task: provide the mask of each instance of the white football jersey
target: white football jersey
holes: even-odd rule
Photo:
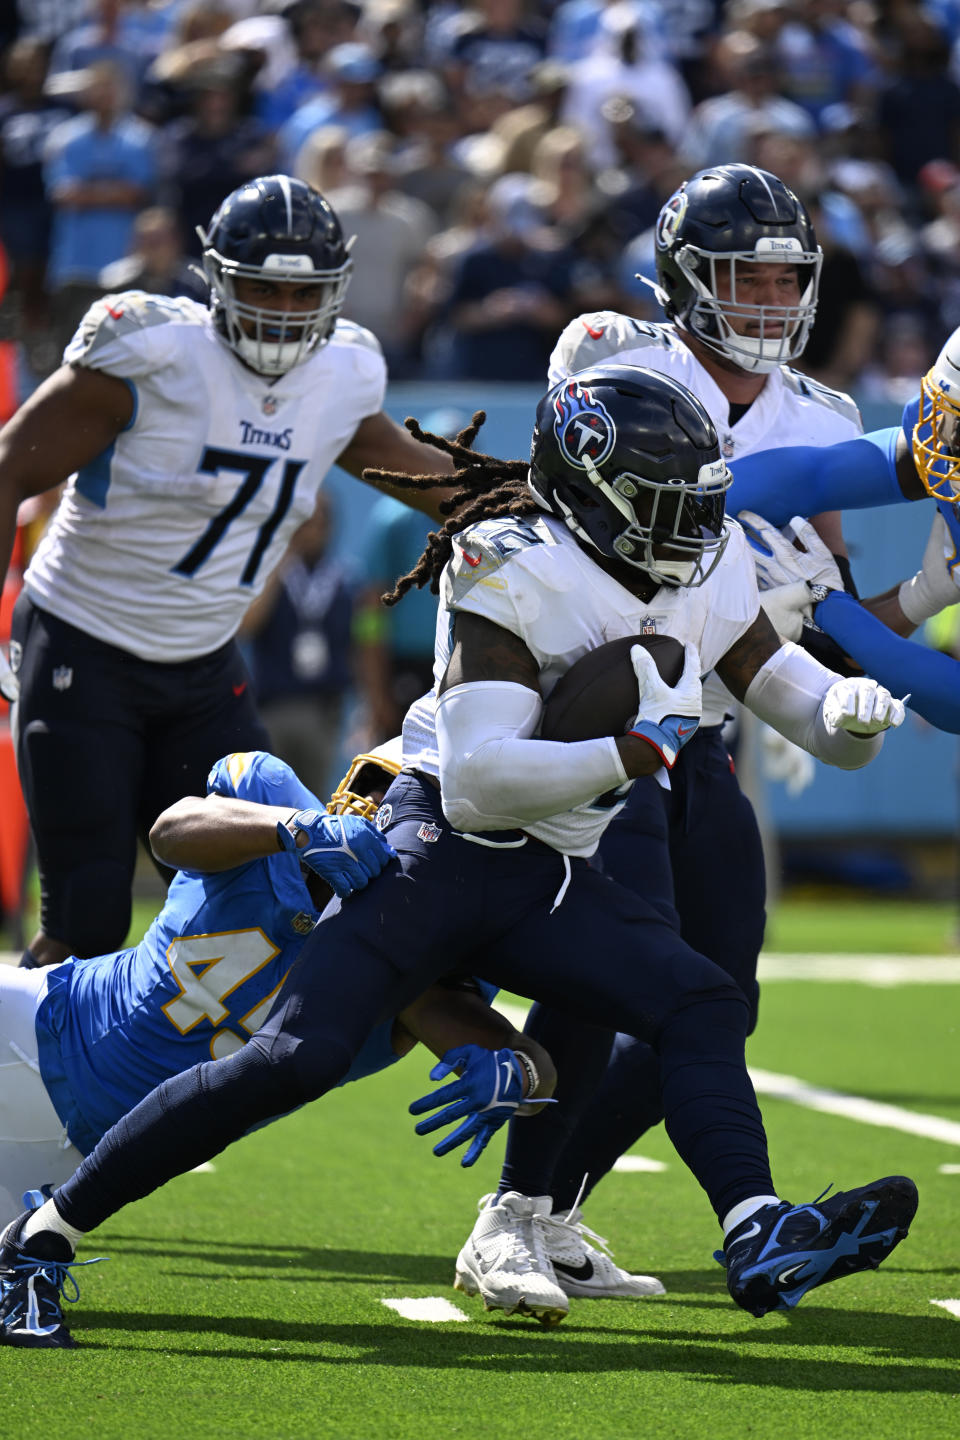
[[[604,363],[638,365],[668,375],[689,389],[705,408],[717,430],[722,455],[729,461],[763,450],[793,446],[824,446],[848,440],[862,433],[862,421],[856,403],[847,395],[824,386],[784,365],[769,374],[759,395],[735,424],[729,424],[729,400],[670,323],[643,322],[610,310],[578,316],[563,330],[551,357],[548,380],[551,386],[572,373]],[[731,713],[731,697],[715,675],[705,685],[702,725],[718,725]],[[805,514],[802,496],[797,497],[797,514]]]
[[[93,636],[150,661],[177,662],[211,653],[234,635],[249,604],[278,563],[294,530],[313,513],[322,480],[364,419],[382,409],[387,369],[378,343],[369,331],[340,320],[330,341],[307,360],[273,382],[247,369],[218,337],[207,308],[195,302],[133,291],[105,297],[90,309],[65,353],[65,360],[125,379],[136,400],[133,420],[109,448],[70,479],[56,513],[26,573],[25,586],[37,605]]]
[[[450,659],[454,615],[460,610],[480,615],[521,638],[538,663],[541,695],[546,700],[560,676],[587,652],[611,640],[637,634],[670,635],[697,648],[704,671],[710,670],[755,621],[760,605],[754,571],[743,530],[730,520],[728,543],[717,566],[699,588],[662,588],[647,605],[600,568],[561,522],[545,514],[484,520],[460,533],[454,540],[454,554],[441,576],[434,672],[439,683]],[[526,825],[526,831],[564,853],[586,857],[594,853],[604,830],[625,801],[629,783],[616,796]],[[404,768],[439,775],[434,691],[418,700],[408,711],[403,728]]]

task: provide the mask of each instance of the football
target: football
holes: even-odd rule
[[[667,684],[675,685],[683,670],[684,651],[682,644],[672,637],[653,634],[622,637],[588,652],[561,677],[545,703],[541,720],[540,737],[546,740],[571,742],[623,734],[637,713],[639,703],[637,678],[630,660],[630,651],[634,645],[641,645],[651,654],[659,674]]]

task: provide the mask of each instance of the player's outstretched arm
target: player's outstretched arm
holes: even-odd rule
[[[524,1099],[547,1099],[552,1095],[556,1084],[556,1071],[549,1053],[531,1037],[516,1030],[507,1018],[495,1009],[475,989],[438,984],[430,987],[398,1016],[394,1028],[394,1046],[401,1055],[419,1041],[440,1058],[452,1050],[469,1044],[492,1051],[504,1048],[523,1051],[533,1063],[537,1084],[524,1086]],[[404,1031],[410,1041],[406,1048],[401,1048]],[[535,1106],[528,1112],[525,1104],[523,1113],[534,1113]]]
[[[289,806],[271,806],[214,794],[203,797],[185,797],[163,812],[150,830],[151,849],[158,859],[172,867],[207,873],[222,872],[283,851],[296,852],[301,860],[343,897],[364,886],[396,855],[394,850],[375,827],[356,815],[331,816],[317,811],[291,811]]]
[[[851,596],[841,591],[832,592],[813,609],[813,620],[867,671],[895,694],[908,695],[910,707],[930,723],[950,733],[960,733],[960,663],[953,657],[897,635]]]
[[[903,724],[905,705],[871,677],[842,678],[790,641],[783,645],[763,609],[755,622],[717,664],[716,670],[733,695],[775,730],[821,760],[847,770],[860,768],[869,762],[880,749],[883,731]]]
[[[870,508],[920,499],[927,495],[915,469],[906,436],[901,427],[893,427],[830,446],[805,446],[758,452],[730,463],[735,478],[727,496],[727,513],[736,516],[743,510],[755,512],[779,527],[787,524],[798,510],[798,497],[802,497],[804,515],[818,515],[823,511]]]
[[[383,411],[362,420],[351,441],[338,458],[338,464],[356,477],[436,519],[441,519],[439,504],[454,492],[446,488],[421,491],[394,488],[382,479],[364,476],[364,470],[397,472],[414,475],[453,475],[454,463],[451,456],[418,440]]]

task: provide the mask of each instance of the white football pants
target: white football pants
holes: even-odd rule
[[[46,1184],[54,1186],[66,1180],[84,1157],[69,1141],[40,1076],[35,1025],[36,1011],[46,992],[50,967],[26,970],[0,963],[0,1227],[23,1211],[22,1193]]]

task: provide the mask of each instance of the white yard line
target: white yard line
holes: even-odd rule
[[[956,1299],[933,1299],[929,1302],[944,1309],[960,1320],[960,1300]]]
[[[470,1317],[449,1301],[442,1297],[380,1299],[383,1305],[393,1310],[403,1318],[415,1321],[434,1323],[454,1321],[469,1321]]]
[[[960,1147],[960,1123],[943,1118],[809,1084],[795,1077],[750,1068],[750,1074],[757,1093],[772,1096],[824,1113],[832,1114],[870,1125],[893,1129]]]

